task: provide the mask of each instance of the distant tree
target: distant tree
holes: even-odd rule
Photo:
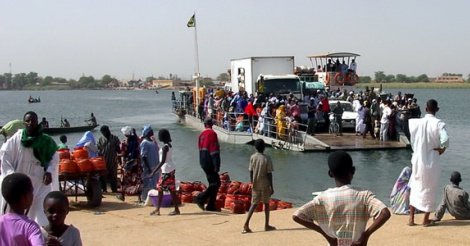
[[[228,73],[222,73],[220,74],[218,75],[220,76],[217,76],[216,80],[221,81],[230,81],[230,78]]]
[[[0,73],[0,89],[3,89],[6,85],[6,77],[5,75],[1,75]]]
[[[80,88],[95,88],[97,87],[97,83],[93,76],[81,76],[78,81]]]
[[[385,81],[389,83],[390,82],[395,82],[396,81],[395,76],[390,74],[391,75],[386,75],[385,80]]]
[[[168,79],[163,76],[160,76],[156,79],[161,80],[165,80]]]
[[[396,80],[397,82],[408,83],[409,81],[407,76],[403,74],[397,74],[396,76]]]
[[[374,77],[375,82],[379,83],[387,81],[386,80],[386,76],[383,71],[379,71],[375,72],[375,79]]]
[[[64,83],[62,84],[69,83],[71,82],[69,81],[67,81],[67,79],[59,77],[56,77],[52,80],[58,83]]]
[[[12,80],[12,89],[22,89],[27,83],[27,78],[25,73],[18,73],[20,74],[15,74]]]
[[[359,79],[359,83],[371,83],[372,79],[370,76],[360,76]]]
[[[469,82],[470,84],[470,74],[468,74],[467,77],[467,82]]]
[[[114,87],[119,86],[118,80],[116,78],[110,77],[112,76],[105,74],[100,81],[100,85],[103,87]]]
[[[36,85],[39,81],[38,82],[39,76],[38,78],[38,73],[34,72],[30,72],[26,75],[25,80],[26,78],[26,84],[32,85]]]
[[[43,78],[40,84],[43,85],[50,85],[54,80],[55,79],[51,76],[47,76]]]
[[[416,81],[419,82],[430,82],[430,81],[427,75],[426,74],[423,74],[419,75],[417,78],[416,76]]]

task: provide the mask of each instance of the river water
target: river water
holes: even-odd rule
[[[61,117],[68,119],[72,126],[82,125],[93,111],[100,125],[109,125],[112,133],[123,139],[120,128],[128,125],[140,131],[144,124],[151,124],[156,133],[160,128],[168,128],[173,140],[174,152],[174,160],[177,165],[177,178],[181,180],[199,180],[206,182],[205,176],[199,166],[198,160],[197,141],[198,131],[178,124],[175,117],[171,112],[170,91],[160,91],[159,95],[152,91],[121,91],[99,90],[83,91],[0,91],[0,126],[13,119],[22,119],[24,113],[31,110],[36,112],[40,117],[46,117],[51,127],[59,127]],[[451,171],[456,170],[462,172],[462,187],[470,191],[470,168],[468,164],[470,158],[468,121],[470,113],[466,104],[470,90],[466,89],[421,89],[410,91],[417,97],[423,113],[425,112],[425,101],[431,98],[438,100],[440,108],[437,116],[446,122],[452,145],[441,158],[443,166],[440,182],[442,188],[448,181]],[[298,206],[311,199],[311,193],[334,186],[334,182],[327,174],[327,161],[328,153],[298,153],[268,148],[265,152],[273,158],[275,197],[293,202]],[[387,203],[393,184],[404,166],[410,165],[411,150],[390,150],[388,151],[360,151],[350,152],[356,168],[353,184],[370,189],[382,200]],[[250,156],[254,149],[251,145],[236,145],[221,143],[222,171],[228,171],[232,180],[249,181],[249,175],[247,170]],[[82,133],[67,134],[69,146],[73,146],[81,137]],[[27,104],[28,95],[41,98],[41,103]],[[98,139],[102,135],[95,129],[94,136]],[[53,136],[57,143],[59,136]]]

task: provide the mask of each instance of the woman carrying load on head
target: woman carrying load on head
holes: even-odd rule
[[[87,150],[89,158],[93,158],[98,156],[98,149],[97,147],[95,138],[92,132],[90,131],[86,131],[82,137],[77,143],[75,146],[75,148],[83,148],[86,150]]]

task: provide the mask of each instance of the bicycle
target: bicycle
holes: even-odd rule
[[[340,127],[338,122],[337,115],[333,113],[330,113],[329,115],[330,123],[329,128],[329,132],[330,134],[334,134],[336,136],[340,135]]]

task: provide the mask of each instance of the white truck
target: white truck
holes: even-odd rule
[[[293,74],[294,70],[294,56],[275,56],[273,57],[251,57],[231,60],[231,90],[234,92],[245,91],[249,94],[257,94],[262,93],[266,94],[283,95],[291,93],[295,94],[299,99],[302,87],[299,77]]]

